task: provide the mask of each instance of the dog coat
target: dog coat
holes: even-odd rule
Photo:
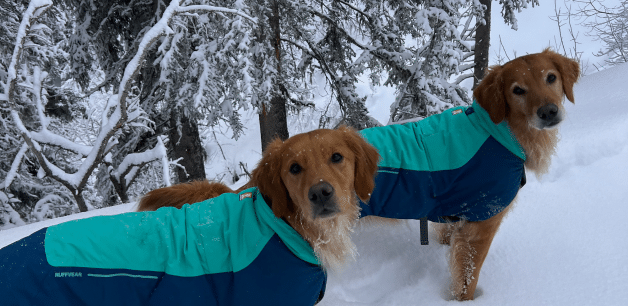
[[[314,305],[323,295],[326,283],[326,276],[309,244],[290,226],[275,216],[255,187],[238,194],[227,194],[179,209],[168,207],[149,212],[126,213],[114,216],[102,216],[68,222],[43,229],[0,250],[0,303],[7,306],[12,305]]]
[[[361,202],[361,216],[374,215],[384,217],[406,219],[418,219],[426,217],[433,222],[462,219],[472,221],[480,221],[488,219],[505,209],[512,201],[525,180],[524,162],[525,158],[524,151],[512,134],[505,120],[497,125],[492,122],[487,112],[475,101],[471,107],[457,107],[429,117],[417,122],[366,129],[361,132],[364,138],[377,149],[381,156],[378,172],[375,178],[375,187],[368,204]]]

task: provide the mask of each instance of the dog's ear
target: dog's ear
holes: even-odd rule
[[[501,76],[502,68],[501,66],[493,66],[488,69],[485,76],[475,89],[474,88],[473,94],[478,104],[487,111],[493,123],[498,124],[506,118],[507,105],[503,89],[504,84]]]
[[[283,141],[277,138],[268,145],[258,165],[252,172],[251,176],[252,186],[257,186],[261,194],[270,199],[273,212],[277,218],[284,218],[294,213],[294,205],[289,197],[288,192],[281,177],[281,156],[283,148]]]
[[[367,142],[364,139],[361,135],[354,130],[345,126],[342,126],[337,129],[342,133],[347,144],[355,155],[355,163],[354,186],[355,191],[360,200],[367,202],[375,186],[374,178],[378,168],[378,164],[380,156],[377,150]]]
[[[580,70],[579,63],[571,59],[554,52],[549,49],[545,49],[542,53],[547,55],[556,66],[561,76],[562,80],[563,90],[565,95],[570,102],[575,103],[573,89],[574,84],[576,83],[580,75]]]

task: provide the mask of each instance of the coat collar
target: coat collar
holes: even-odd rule
[[[480,126],[511,152],[523,160],[526,160],[525,152],[523,148],[519,143],[512,132],[508,124],[505,120],[497,124],[493,123],[487,111],[474,100],[472,106],[468,108],[466,112],[469,118],[476,126]]]

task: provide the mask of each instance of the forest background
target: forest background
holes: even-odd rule
[[[452,107],[471,103],[470,90],[480,81],[489,62],[497,65],[526,52],[538,52],[490,38],[491,27],[511,27],[513,36],[503,39],[524,44],[539,37],[519,35],[517,29],[530,21],[518,21],[519,15],[532,13],[541,4],[536,0],[342,1],[243,1],[119,0],[113,1],[63,0],[0,1],[0,198],[0,229],[132,201],[150,190],[178,182],[207,178],[234,184],[245,181],[254,161],[225,156],[221,146],[229,139],[240,141],[251,131],[259,131],[259,154],[273,137],[287,138],[291,133],[320,128],[332,128],[342,122],[358,129],[419,119]],[[541,2],[554,8],[553,18],[542,21],[558,33],[546,46],[580,61],[584,75],[628,61],[627,1],[590,1]],[[390,108],[388,118],[374,117],[373,109]],[[250,114],[256,114],[260,127],[248,127]],[[392,92],[393,100],[375,98],[382,91]],[[582,44],[583,39],[596,42]]]

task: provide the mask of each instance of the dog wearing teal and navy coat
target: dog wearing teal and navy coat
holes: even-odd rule
[[[287,305],[314,305],[323,297],[326,281],[326,270],[338,269],[355,256],[355,245],[351,242],[350,234],[359,216],[358,198],[367,202],[373,188],[378,156],[377,151],[353,130],[343,128],[336,130],[318,130],[294,136],[285,141],[275,140],[270,144],[251,177],[256,186],[235,194],[225,185],[205,181],[177,185],[154,190],[140,201],[140,209],[145,211],[71,221],[43,229],[0,250],[0,300],[2,305]],[[151,201],[164,199],[173,207],[144,206]]]
[[[558,140],[557,127],[564,117],[563,98],[574,101],[573,86],[579,76],[579,64],[548,49],[540,53],[522,56],[503,65],[492,67],[474,91],[474,102],[472,106],[454,108],[414,123],[371,128],[362,131],[363,137],[379,150],[381,157],[378,173],[375,179],[375,188],[369,202],[361,202],[361,215],[403,219],[428,219],[435,222],[440,242],[451,245],[449,258],[452,277],[451,293],[457,300],[469,300],[474,298],[481,269],[495,234],[520,189],[525,183],[525,168],[540,176],[547,171]]]

